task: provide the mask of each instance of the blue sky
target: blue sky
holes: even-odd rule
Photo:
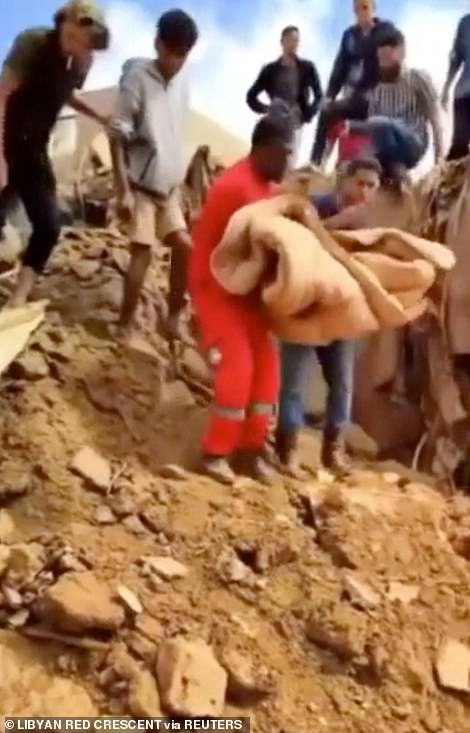
[[[352,21],[352,3],[347,0],[207,0],[182,0],[182,6],[193,13],[201,26],[201,40],[193,56],[191,69],[194,106],[210,115],[242,136],[246,136],[252,127],[253,117],[244,103],[245,92],[261,64],[277,56],[279,48],[279,32],[284,25],[294,23],[300,26],[302,33],[302,54],[316,61],[325,84],[342,30]],[[405,31],[408,41],[409,63],[429,70],[438,86],[442,84],[446,71],[449,51],[459,16],[470,11],[470,0],[378,0],[378,15],[392,19]],[[106,0],[105,4],[113,35],[113,48],[97,62],[88,83],[94,87],[116,84],[122,63],[130,56],[151,54],[155,21],[162,11],[175,5],[157,0]],[[51,0],[0,0],[11,7],[9,13],[3,11],[0,27],[0,57],[4,57],[14,36],[25,28],[49,23],[58,3]]]

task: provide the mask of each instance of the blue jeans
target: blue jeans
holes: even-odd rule
[[[309,365],[316,357],[320,363],[328,389],[328,397],[326,415],[326,429],[342,429],[350,420],[353,394],[354,374],[355,341],[336,341],[326,346],[316,346],[281,343],[281,389],[279,403],[279,428],[287,432],[301,428],[304,423],[304,406],[303,402]]]
[[[374,154],[386,170],[391,163],[401,163],[409,169],[414,168],[425,153],[424,144],[412,128],[402,120],[376,116],[364,122],[351,122],[351,130],[370,134]]]

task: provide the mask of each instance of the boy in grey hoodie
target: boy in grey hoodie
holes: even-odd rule
[[[117,109],[111,124],[111,143],[119,212],[122,219],[130,225],[131,261],[126,278],[119,326],[126,331],[131,324],[157,238],[172,248],[170,282],[168,327],[171,335],[177,335],[179,316],[183,308],[186,288],[186,271],[190,240],[180,202],[179,188],[185,178],[184,130],[189,109],[189,98],[187,82],[183,67],[198,38],[198,31],[194,20],[182,10],[171,10],[162,15],[158,23],[155,44],[157,59],[131,59],[124,65],[119,90]]]

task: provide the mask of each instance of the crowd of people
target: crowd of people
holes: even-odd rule
[[[107,120],[78,96],[96,53],[109,47],[110,38],[104,15],[93,0],[70,0],[55,15],[53,28],[27,30],[17,37],[5,61],[0,82],[0,229],[14,200],[21,200],[33,227],[10,305],[24,305],[60,236],[60,217],[53,169],[48,156],[48,141],[61,109],[66,104],[101,123],[109,132],[114,169],[118,212],[128,227],[131,253],[119,323],[121,333],[130,329],[154,248],[162,241],[172,249],[168,304],[167,334],[176,338],[188,288],[200,334],[201,348],[214,374],[214,397],[202,448],[201,471],[229,485],[239,471],[269,483],[271,472],[264,449],[277,404],[276,454],[285,471],[298,476],[297,439],[304,420],[303,397],[311,359],[320,361],[329,392],[323,435],[322,462],[337,473],[346,470],[343,435],[351,414],[355,343],[337,342],[325,345],[276,344],[256,293],[246,297],[231,296],[218,284],[211,271],[211,258],[232,215],[243,206],[270,197],[298,156],[303,126],[319,115],[311,160],[322,166],[335,139],[340,139],[340,155],[347,160],[334,193],[314,198],[313,203],[328,230],[360,227],[361,208],[373,200],[385,179],[399,180],[420,161],[428,147],[431,127],[436,161],[444,155],[438,93],[427,74],[407,67],[405,37],[392,22],[376,18],[373,0],[353,0],[357,21],[344,34],[325,93],[315,64],[298,56],[300,30],[290,25],[281,33],[282,56],[262,69],[247,95],[247,103],[261,118],[254,128],[249,155],[216,178],[198,220],[189,232],[181,207],[178,190],[185,177],[184,128],[189,107],[187,81],[183,68],[200,35],[195,20],[182,10],[169,10],[158,19],[154,58],[129,60],[123,68],[114,116]],[[442,101],[446,107],[454,77],[461,72],[455,92],[453,141],[448,159],[466,156],[470,139],[470,15],[459,24]]]

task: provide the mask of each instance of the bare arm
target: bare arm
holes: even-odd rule
[[[112,137],[110,142],[111,154],[113,166],[115,185],[118,198],[122,198],[130,193],[130,189],[127,170],[124,141],[118,137]]]
[[[106,126],[108,122],[108,118],[102,115],[92,108],[86,103],[82,100],[78,94],[73,93],[69,101],[69,106],[77,112],[88,117],[105,126]]]
[[[6,107],[9,96],[18,88],[20,81],[16,74],[7,67],[5,67],[0,78],[0,190],[4,188],[7,182],[7,166],[5,161],[4,138],[4,127]]]

